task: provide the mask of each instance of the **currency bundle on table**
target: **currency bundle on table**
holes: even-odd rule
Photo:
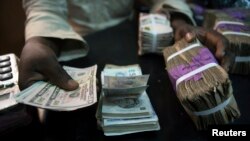
[[[219,66],[211,52],[198,41],[192,43],[188,43],[183,39],[174,44],[173,47],[171,47],[164,49],[164,57],[168,74],[171,81],[176,92],[176,94],[180,102],[195,124],[198,129],[205,129],[208,125],[221,124],[226,124],[231,122],[240,117],[240,112],[234,97],[231,82],[229,79],[228,75],[223,68]]]
[[[173,30],[171,26],[170,27],[170,23],[169,19],[167,19],[165,15],[159,14],[154,14],[140,13],[139,18],[138,44],[139,46],[138,54],[141,55],[149,53],[153,53],[162,54],[162,52],[163,48],[168,46],[172,44],[173,42]]]
[[[203,26],[206,28],[214,29],[222,34],[229,40],[230,44],[230,45],[227,49],[233,53],[235,54],[235,58],[234,63],[231,69],[230,70],[231,73],[239,74],[243,74],[247,75],[250,74],[250,20],[250,11],[249,9],[237,8],[229,8],[231,9],[215,10],[207,10],[205,16],[205,18]]]
[[[150,100],[146,92],[148,77],[149,79],[149,75],[142,75],[139,65],[120,66],[110,65],[106,65],[101,75],[102,79],[102,92],[100,96],[98,107],[96,114],[98,125],[104,132],[105,136],[112,136],[121,135],[139,132],[159,130],[160,128],[158,121],[158,118],[150,102]]]
[[[40,81],[35,83],[31,86],[14,96],[17,102],[37,107],[47,109],[59,111],[70,111],[89,106],[97,102],[96,85],[96,77],[97,65],[94,66],[86,68],[77,68],[69,67],[65,66],[63,67],[71,77],[79,83],[79,88],[75,90],[71,91],[67,91],[60,88],[48,82]]]

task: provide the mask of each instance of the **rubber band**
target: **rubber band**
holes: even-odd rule
[[[250,62],[250,56],[243,56],[245,57],[241,56],[236,56],[235,58],[235,62]]]
[[[177,79],[176,84],[176,91],[177,89],[178,84],[185,80],[186,79],[192,76],[205,70],[212,67],[218,66],[218,64],[216,63],[210,63],[208,64],[207,64],[203,66],[188,73],[184,75]]]
[[[240,25],[244,25],[244,23],[231,21],[220,21],[216,23],[213,29],[216,30],[217,29],[219,25],[223,24],[227,24]]]
[[[167,62],[176,56],[184,52],[196,47],[200,47],[202,45],[200,43],[197,43],[193,44],[187,47],[172,54],[167,58]]]
[[[230,96],[227,100],[213,108],[211,108],[211,109],[198,112],[193,112],[194,115],[198,116],[202,116],[209,115],[218,111],[219,111],[228,105],[232,98],[232,96]]]

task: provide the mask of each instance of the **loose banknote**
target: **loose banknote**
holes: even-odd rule
[[[86,68],[76,68],[65,66],[63,67],[71,77],[79,83],[79,87],[75,90],[71,91],[67,91],[60,88],[48,82],[40,81],[35,83],[31,86],[14,96],[17,102],[42,108],[47,109],[61,111],[70,111],[89,106],[97,102],[96,85],[96,77],[97,65],[94,66]]]

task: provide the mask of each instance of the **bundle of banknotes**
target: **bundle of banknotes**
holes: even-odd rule
[[[158,120],[158,118],[152,106],[148,96],[146,92],[148,77],[148,75],[142,75],[139,65],[120,66],[112,65],[106,65],[104,69],[101,74],[102,80],[102,85],[103,89],[100,97],[96,114],[97,121],[99,128],[103,130],[106,136],[114,136],[135,133],[139,132],[159,130],[160,126]]]
[[[169,19],[167,19],[165,15],[159,14],[154,14],[140,13],[139,18],[139,26],[138,39],[138,43],[139,47],[138,54],[141,55],[149,53],[153,53],[162,54],[162,49],[173,44],[173,30],[171,26],[170,27],[170,23]]]
[[[40,81],[35,83],[26,89],[15,95],[15,98],[17,102],[41,108],[59,111],[70,111],[89,106],[97,102],[96,83],[96,77],[97,65],[94,66],[86,68],[76,68],[65,66],[63,67],[70,76],[79,83],[79,88],[75,90],[71,91],[67,91],[60,88],[48,82]]]
[[[186,111],[192,119],[198,129],[205,129],[208,125],[221,124],[226,124],[231,122],[240,117],[240,112],[234,97],[231,82],[225,70],[220,66],[219,66],[211,52],[205,47],[197,40],[192,43],[188,43],[183,39],[175,43],[173,47],[166,48],[164,51],[164,57],[169,77],[173,85],[175,91],[180,102],[183,106]]]
[[[229,40],[230,44],[230,45],[227,49],[231,52],[235,54],[235,59],[233,64],[230,70],[230,73],[241,74],[247,75],[250,74],[250,39],[249,41],[250,33],[250,11],[249,9],[237,8],[230,8],[232,9],[214,10],[207,10],[205,15],[204,26],[204,27],[216,30],[222,34]]]

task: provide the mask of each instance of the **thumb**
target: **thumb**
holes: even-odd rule
[[[68,90],[74,90],[78,88],[79,86],[79,84],[69,76],[65,70],[59,65],[56,65],[56,66],[50,69],[46,72],[47,74],[48,80],[52,83],[63,89]]]
[[[187,42],[191,42],[196,39],[196,37],[195,33],[191,32],[187,32],[185,35],[185,39]]]

